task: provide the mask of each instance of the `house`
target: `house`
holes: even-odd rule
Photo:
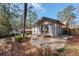
[[[54,37],[61,35],[63,35],[63,27],[62,29],[63,23],[58,20],[53,19],[45,17],[42,17],[41,19],[34,23],[33,27],[32,28],[32,34],[37,35],[48,35]]]

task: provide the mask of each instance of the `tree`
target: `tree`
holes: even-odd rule
[[[36,12],[33,11],[29,17],[28,22],[28,23],[30,29],[34,23],[37,19],[38,17],[36,13]]]
[[[24,29],[23,34],[23,38],[25,38],[25,31],[26,23],[27,11],[27,3],[25,3],[24,6]]]
[[[33,6],[31,4],[30,7],[28,3],[28,7],[27,11],[28,9],[27,16],[27,23],[28,27],[27,25],[28,28],[32,28],[33,23],[37,20],[38,16],[34,10],[33,11]]]
[[[74,20],[76,17],[74,13],[72,12],[75,10],[74,6],[70,5],[68,6],[63,10],[58,12],[57,17],[59,20],[64,21],[68,23],[68,25],[70,25],[74,24]]]
[[[62,21],[63,23],[63,21],[68,23],[64,24],[66,25],[66,30],[67,34],[70,34],[69,26],[73,26],[72,25],[74,26],[74,20],[76,17],[74,12],[73,11],[75,10],[74,6],[70,5],[65,8],[63,9],[65,10],[59,11],[59,13],[57,15],[58,19]]]
[[[10,13],[11,17],[11,20],[10,21],[13,29],[18,29],[18,26],[17,26],[21,21],[22,19],[23,21],[23,8],[20,7],[24,5],[22,4],[10,4],[10,8],[11,12],[10,10],[11,15]]]
[[[0,35],[4,36],[2,35],[6,36],[4,35],[8,34],[9,30],[10,32],[11,27],[10,20],[9,22],[9,17],[8,6],[7,8],[5,4],[0,4]]]
[[[10,23],[14,20],[12,19],[15,19],[19,17],[20,17],[21,13],[20,12],[19,14],[20,10],[18,6],[18,4],[12,4],[9,3],[5,4],[0,4],[0,33],[3,33],[1,34],[0,35],[6,34],[5,35],[9,33],[11,31],[12,25],[11,27],[12,23]]]
[[[27,4],[27,15],[26,19],[27,19],[25,28],[30,28],[31,29],[33,24],[37,19],[38,17],[36,13],[33,9],[34,9],[32,5]],[[22,29],[24,26],[23,14],[22,16],[21,14],[21,20],[19,20],[20,22],[20,28]],[[22,10],[22,12],[23,12],[23,11]]]

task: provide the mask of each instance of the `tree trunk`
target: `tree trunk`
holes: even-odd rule
[[[24,6],[24,29],[23,34],[23,38],[25,38],[25,32],[26,22],[27,10],[27,3],[25,3]]]

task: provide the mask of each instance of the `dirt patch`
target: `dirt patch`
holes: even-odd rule
[[[39,48],[42,48],[40,47],[44,48],[48,48],[48,47],[52,49],[53,50],[54,49],[58,49],[63,48],[67,41],[68,40],[63,39],[65,38],[59,37],[61,38],[57,37],[59,38],[46,37],[40,36],[41,37],[33,38],[31,39],[31,43],[35,46]]]

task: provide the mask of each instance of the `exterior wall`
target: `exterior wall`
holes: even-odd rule
[[[63,33],[62,27],[60,25],[59,31],[59,35],[62,35]]]
[[[54,24],[49,25],[51,24],[48,24],[48,29],[49,27],[48,32],[47,34],[53,36],[51,37],[55,37],[63,34],[61,33],[63,32],[62,29],[61,29],[59,24],[53,23]],[[32,30],[32,34],[41,35],[41,26],[37,26],[39,27],[33,27]]]
[[[40,27],[33,27],[32,30],[32,34],[35,34],[40,35],[41,34]]]
[[[33,28],[32,26],[32,34],[35,34],[35,30],[36,31],[34,26]]]
[[[49,33],[47,33],[53,37],[52,29],[52,25],[49,25]]]
[[[60,26],[61,25],[56,24],[55,26],[56,30],[55,28],[56,32],[56,36],[62,35],[62,30]]]
[[[37,35],[41,35],[41,26],[39,26],[38,29],[37,33],[39,34]]]
[[[59,24],[52,24],[52,33],[53,37],[55,37],[61,35],[62,35],[62,29],[61,29]]]
[[[53,33],[53,37],[56,37],[57,35],[57,27],[56,29],[57,25],[58,24],[53,24],[52,27],[53,32],[51,33]]]
[[[57,32],[57,36],[60,35],[60,28],[58,24],[55,25],[57,25],[56,28]]]

